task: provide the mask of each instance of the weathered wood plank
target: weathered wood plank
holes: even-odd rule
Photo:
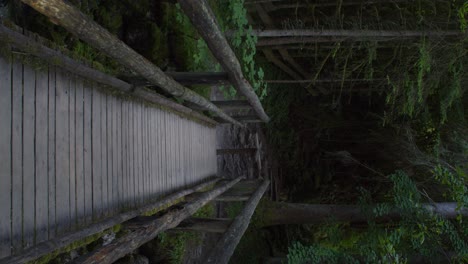
[[[36,86],[35,125],[36,129],[35,138],[35,173],[36,177],[35,192],[35,198],[36,202],[35,211],[35,221],[36,225],[35,236],[35,243],[41,242],[47,239],[48,233],[48,182],[47,175],[48,165],[47,161],[48,155],[48,129],[47,125],[48,115],[48,86],[49,88],[48,77],[49,73],[47,68],[45,71],[36,71]]]
[[[23,82],[23,67],[19,62],[15,61],[13,64],[13,71],[12,108],[12,169],[12,221],[11,219],[12,227],[12,253],[18,252],[17,251],[22,248],[22,222],[23,218],[22,211],[22,202],[23,195],[22,191],[23,185],[23,157],[22,153],[23,145],[22,134],[23,126],[22,128],[23,120],[22,114],[23,108],[23,103],[22,99],[23,89],[22,80]]]
[[[76,78],[75,91],[75,175],[76,183],[75,187],[76,207],[76,224],[79,226],[83,226],[85,222],[85,188],[84,161],[84,99],[83,80],[79,78]]]
[[[35,212],[35,168],[34,146],[35,136],[35,72],[30,66],[23,66],[23,146],[23,247],[29,247],[34,244],[35,220],[34,214]]]
[[[69,176],[69,154],[69,91],[69,87],[68,76],[62,70],[57,69],[56,78],[56,218],[57,232],[62,233],[70,228],[70,215]]]
[[[135,129],[129,129],[130,147],[130,157],[129,161],[130,169],[130,181],[131,205],[132,207],[136,205],[136,199],[137,195],[136,182],[135,163],[136,158],[135,157],[135,149],[137,137],[135,135]],[[131,126],[130,128],[135,128],[136,122],[135,102],[131,102],[130,104],[129,113],[130,122]]]
[[[102,163],[101,146],[102,143],[101,138],[101,127],[102,123],[101,118],[101,99],[102,95],[93,88],[92,95],[92,144],[91,142],[92,150],[92,156],[91,160],[92,164],[92,183],[91,185],[93,189],[92,193],[93,205],[93,220],[96,220],[100,218],[102,214],[102,172],[101,167]]]
[[[56,233],[56,165],[55,152],[56,148],[55,144],[56,134],[55,135],[56,129],[56,92],[56,67],[49,67],[48,94],[48,129],[47,133],[48,135],[48,158],[47,156],[48,162],[48,230],[48,239],[55,237]]]
[[[101,94],[101,99],[100,103],[101,111],[101,160],[101,185],[102,209],[102,213],[101,217],[105,217],[108,213],[108,170],[108,113],[107,100],[108,94]]]
[[[76,80],[74,76],[69,75],[69,115],[68,119],[69,129],[69,205],[70,209],[69,211],[71,224],[71,228],[75,228],[77,224],[76,213],[76,138],[75,134],[76,130],[76,124],[75,120],[76,108],[75,98],[76,94]]]
[[[122,188],[121,209],[127,208],[128,196],[128,174],[127,157],[128,153],[127,146],[127,129],[128,125],[127,120],[127,103],[125,100],[121,100],[121,129],[122,133],[121,134],[121,156],[122,168],[121,166],[122,172]]]
[[[123,146],[122,135],[123,131],[122,124],[122,111],[123,105],[121,99],[117,99],[116,102],[116,109],[117,107],[116,116],[117,146],[116,156],[117,162],[116,166],[117,172],[118,185],[117,200],[118,201],[117,208],[120,212],[123,208],[124,194],[123,196],[124,176],[122,152]]]
[[[83,166],[84,164],[84,210],[86,223],[90,223],[92,221],[93,217],[93,163],[92,159],[93,155],[93,146],[92,148],[93,132],[92,128],[93,120],[93,111],[95,110],[93,107],[93,101],[92,86],[88,83],[84,81],[84,96],[83,100],[84,118],[84,129],[83,133],[84,147],[83,151],[84,159]]]
[[[0,259],[11,254],[11,208],[12,196],[11,187],[12,181],[11,158],[12,144],[11,139],[12,126],[11,128],[12,120],[12,66],[9,61],[0,56],[0,119],[2,124],[0,127],[0,160],[4,163],[0,167],[0,249]]]

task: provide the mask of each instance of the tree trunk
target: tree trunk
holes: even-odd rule
[[[253,30],[252,35],[259,37],[333,37],[356,38],[370,38],[368,39],[377,38],[398,38],[421,37],[449,37],[447,36],[461,37],[466,34],[456,30],[436,31],[429,31],[387,30],[326,30],[304,29],[280,30],[274,29],[272,30]],[[231,31],[226,34],[228,35],[232,35]]]
[[[168,76],[159,68],[143,57],[105,29],[79,11],[78,9],[62,0],[23,0],[21,1],[50,18],[53,22],[62,26],[78,37],[101,51],[142,76],[153,84],[158,86],[171,94],[184,100],[189,101],[217,114],[221,118],[231,123],[242,126],[240,123],[233,119],[218,108],[208,100],[191,90],[186,88]]]
[[[265,122],[270,121],[264,110],[258,97],[248,81],[247,81],[243,75],[241,66],[239,62],[220,29],[217,23],[214,15],[208,4],[205,0],[177,0],[184,11],[184,12],[190,19],[192,23],[202,37],[203,37],[214,56],[222,66],[227,73],[232,84],[250,103],[260,119]]]
[[[356,205],[334,205],[310,204],[288,203],[273,202],[266,205],[262,212],[263,217],[265,218],[263,224],[267,226],[287,224],[313,224],[322,223],[331,219],[341,222],[360,223],[366,222],[367,219],[360,206]],[[438,214],[446,218],[451,219],[455,218],[459,214],[468,215],[468,209],[464,208],[457,212],[456,209],[458,204],[454,203],[449,202],[445,203],[423,204],[423,207],[431,213]],[[381,221],[396,220],[400,219],[400,214],[396,210],[375,220]]]

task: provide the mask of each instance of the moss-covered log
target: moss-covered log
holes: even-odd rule
[[[208,3],[204,0],[178,0],[178,1],[184,12],[190,19],[192,23],[203,38],[216,59],[217,59],[227,73],[232,84],[240,93],[244,95],[249,102],[260,119],[265,122],[269,122],[269,118],[266,114],[258,97],[250,84],[243,75],[241,66],[233,51],[225,38],[218,25],[215,17]]]
[[[61,0],[22,0],[22,2],[30,6],[39,12],[49,17],[51,21],[62,26],[75,35],[86,42],[142,76],[153,84],[158,86],[173,95],[187,101],[191,102],[217,114],[220,118],[234,124],[241,126],[240,123],[229,116],[213,104],[208,100],[178,83],[168,76],[159,68],[153,64],[141,55],[136,52],[120,40],[70,4]]]
[[[154,238],[160,233],[168,229],[176,227],[185,219],[193,215],[196,211],[233,186],[243,178],[240,177],[233,180],[221,184],[210,191],[203,193],[196,199],[186,204],[180,209],[171,210],[162,216],[155,219],[149,223],[145,223],[143,227],[115,240],[111,243],[98,249],[95,251],[78,259],[77,263],[98,263],[102,264],[107,263],[112,263],[133,251],[145,243]]]

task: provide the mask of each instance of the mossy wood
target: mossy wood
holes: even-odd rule
[[[146,214],[148,212],[154,213],[163,210],[177,202],[182,198],[192,193],[200,191],[216,183],[221,178],[216,178],[195,186],[172,194],[161,200],[132,211],[122,213],[116,216],[98,222],[82,229],[76,232],[69,233],[51,240],[41,243],[34,247],[28,249],[17,255],[6,258],[0,260],[1,263],[9,264],[30,262],[68,246],[78,241],[122,223],[140,215]]]
[[[2,41],[26,53],[39,58],[47,62],[51,65],[57,66],[68,71],[90,80],[95,81],[106,86],[111,93],[115,89],[125,94],[135,96],[140,99],[166,107],[181,114],[198,119],[211,125],[218,124],[214,120],[203,115],[189,108],[174,102],[150,90],[143,87],[137,87],[134,89],[133,85],[119,79],[87,66],[53,49],[47,47],[38,42],[33,39],[0,24],[0,37]]]
[[[250,84],[244,77],[240,63],[220,29],[218,25],[215,17],[208,3],[204,0],[180,0],[178,1],[184,12],[190,19],[192,23],[202,37],[203,37],[214,56],[219,62],[227,73],[232,84],[241,94],[245,96],[257,114],[260,120],[264,122],[268,122],[269,118],[266,114],[258,97]]]
[[[258,188],[248,201],[246,202],[245,206],[241,212],[234,220],[227,231],[224,233],[223,237],[219,240],[207,259],[205,263],[217,263],[221,264],[230,262],[229,260],[243,235],[249,226],[250,220],[261,198],[267,189],[270,182],[269,180],[265,180]]]
[[[180,209],[170,210],[165,214],[144,225],[145,227],[134,230],[134,231],[115,240],[109,244],[100,248],[89,254],[79,258],[76,262],[89,264],[94,263],[98,263],[103,264],[108,263],[112,263],[135,250],[148,241],[155,238],[160,233],[168,229],[176,227],[185,219],[193,215],[196,211],[233,186],[243,178],[241,177],[221,184],[209,191],[203,193],[196,199],[191,202],[187,203]]]
[[[237,125],[242,126],[239,122],[233,119],[213,104],[208,100],[178,83],[168,76],[158,67],[136,52],[127,45],[91,19],[82,13],[76,8],[68,3],[61,0],[22,0],[22,2],[30,6],[39,12],[49,17],[51,21],[62,26],[72,33],[92,46],[96,48],[142,76],[155,85],[163,89],[169,93],[184,100],[191,102],[217,114],[222,119]]]

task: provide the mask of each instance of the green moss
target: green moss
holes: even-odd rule
[[[214,203],[208,203],[208,204],[199,209],[196,213],[192,215],[195,217],[206,218],[214,217],[215,215],[215,208],[213,204]]]
[[[93,243],[98,241],[104,235],[111,232],[116,233],[120,232],[122,227],[120,223],[110,228],[82,239],[76,241],[67,246],[48,254],[43,256],[37,260],[29,262],[35,264],[43,264],[52,262],[56,259],[61,255],[80,248],[83,248]]]
[[[169,50],[168,46],[167,37],[165,33],[157,26],[155,24],[151,24],[151,40],[152,42],[150,52],[150,57],[153,62],[157,65],[162,67],[165,64],[167,64],[167,60],[169,55]]]
[[[145,216],[151,216],[156,214],[157,213],[167,209],[172,206],[176,204],[180,203],[184,201],[184,197],[177,199],[170,203],[164,205],[160,207],[155,208],[152,210],[146,212],[141,215]]]

